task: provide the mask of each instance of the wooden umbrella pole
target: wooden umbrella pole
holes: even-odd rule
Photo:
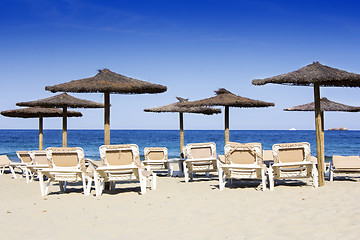
[[[104,95],[104,102],[105,106],[104,113],[104,144],[106,145],[110,145],[110,94],[109,92],[105,92]]]
[[[42,151],[43,149],[43,118],[40,114],[39,119],[39,150]]]
[[[183,149],[184,143],[184,139],[183,124],[183,113],[179,113],[180,130],[180,153],[181,151],[180,157],[183,158],[184,158]]]
[[[325,168],[326,170],[325,165],[325,144],[324,129],[324,111],[321,111],[321,115],[322,129],[321,127],[322,133],[322,155],[324,160],[323,161],[323,166],[324,166],[323,170],[325,173]]]
[[[65,107],[67,106],[63,107],[63,130],[62,134],[63,140],[63,146],[64,148],[67,147],[67,107]]]
[[[315,112],[315,126],[316,132],[317,152],[318,172],[319,186],[323,186],[325,184],[324,179],[324,144],[323,125],[322,120],[322,116],[320,106],[320,88],[318,83],[314,83],[314,92]]]
[[[225,106],[225,143],[226,145],[229,141],[229,106]]]

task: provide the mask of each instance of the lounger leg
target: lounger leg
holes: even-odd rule
[[[190,181],[193,181],[194,173],[190,173]]]
[[[0,172],[0,175],[3,175],[5,169],[5,165]]]
[[[59,187],[61,192],[65,192],[64,186],[64,182],[63,181],[59,181]]]
[[[273,170],[271,166],[270,166],[268,170],[269,186],[270,191],[273,191],[274,187],[274,183],[275,179],[274,181]]]
[[[206,177],[210,177],[210,173],[208,172],[206,172]]]
[[[83,186],[84,195],[86,196],[89,195],[88,192],[86,182],[86,177],[84,173],[82,171],[81,175]]]
[[[168,176],[171,176],[172,178],[173,174],[173,166],[169,166],[168,169]],[[180,170],[180,169],[179,168],[179,170]]]
[[[95,190],[95,194],[97,197],[100,196],[100,186],[101,188],[100,183],[99,176],[97,171],[95,171],[94,174],[94,180]]]
[[[111,182],[110,183],[110,190],[113,190],[111,191],[115,190],[116,184],[116,183],[117,182],[113,181]]]
[[[152,178],[152,185],[151,190],[156,190],[156,173],[153,173]]]
[[[315,165],[316,164],[313,164],[312,173],[313,183],[313,187],[317,188],[318,186],[318,171]]]
[[[51,179],[49,178],[46,183],[45,189],[44,192],[44,196],[48,194],[48,191]]]
[[[93,179],[91,177],[87,177],[88,184],[87,185],[87,194],[88,196],[91,192],[92,182]]]
[[[266,175],[264,169],[261,169],[262,183],[262,190],[265,191],[266,189]]]
[[[334,179],[333,180],[334,176],[332,163],[330,163],[329,174],[329,181],[333,181]]]
[[[43,175],[40,170],[39,173],[38,172],[40,186],[41,196],[45,196],[44,188],[44,184]]]
[[[219,185],[219,187],[220,191],[224,189],[225,185],[225,178],[223,170],[220,168],[218,168]]]
[[[186,163],[184,160],[183,165],[183,169],[185,180],[185,182],[189,182],[189,175]]]
[[[14,169],[12,166],[9,166],[9,168],[12,174],[12,177],[15,179],[17,179]]]
[[[26,183],[27,183],[31,182],[29,180],[29,172],[27,168],[25,168],[25,173]]]

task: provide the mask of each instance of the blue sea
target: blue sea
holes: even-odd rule
[[[111,130],[111,144],[136,144],[139,146],[142,157],[144,147],[167,147],[169,152],[169,158],[178,157],[180,156],[179,130]],[[245,143],[250,142],[258,142],[262,143],[263,149],[271,149],[272,145],[276,143],[298,142],[305,141],[311,144],[312,155],[316,156],[316,144],[315,131],[309,130],[298,130],[294,131],[284,130],[230,130],[230,141]],[[0,130],[0,154],[6,154],[11,160],[17,160],[16,151],[23,150],[38,150],[38,130]],[[359,155],[360,139],[360,131],[325,131],[325,149],[326,161],[330,161],[333,154],[346,155]],[[68,146],[83,147],[86,157],[96,160],[100,159],[98,147],[103,144],[103,130],[68,130]],[[224,140],[224,130],[184,130],[185,144],[189,143],[206,142],[215,142],[217,146],[217,154],[223,154]],[[61,130],[44,130],[44,150],[48,147],[62,147],[62,134]]]

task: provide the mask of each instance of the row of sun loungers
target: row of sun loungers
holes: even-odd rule
[[[156,190],[156,172],[164,171],[171,177],[174,170],[168,160],[167,147],[144,148],[145,161],[140,161],[139,147],[133,143],[126,145],[104,145],[99,148],[101,163],[85,158],[84,151],[79,147],[67,148],[48,148],[44,151],[22,151],[16,152],[22,163],[11,162],[6,155],[0,156],[0,175],[8,168],[12,174],[13,178],[16,178],[15,169],[20,169],[27,182],[31,182],[35,177],[39,178],[41,194],[44,196],[48,194],[50,183],[57,182],[61,191],[65,191],[68,182],[81,182],[84,195],[89,195],[94,181],[95,195],[99,197],[107,186],[110,190],[115,189],[117,182],[134,181],[140,183],[140,194],[146,194],[147,182],[151,183],[151,189]],[[237,179],[253,179],[261,181],[262,190],[265,191],[267,184],[272,191],[277,179],[292,179],[305,178],[310,179],[314,188],[318,187],[318,175],[316,163],[310,153],[310,144],[305,142],[295,143],[275,144],[271,150],[262,150],[261,143],[242,143],[228,142],[224,148],[224,155],[217,156],[215,143],[195,143],[184,146],[183,170],[185,182],[193,181],[194,175],[201,173],[208,175],[215,173],[219,180],[219,189],[223,190],[227,183]],[[330,181],[332,181],[335,174],[347,174],[360,173],[360,156],[334,156],[330,169]],[[264,163],[273,162],[267,167]]]

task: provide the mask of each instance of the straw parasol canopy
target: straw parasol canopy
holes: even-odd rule
[[[99,92],[104,93],[104,102],[105,106],[104,121],[104,141],[106,145],[110,145],[110,93],[129,94],[143,94],[147,93],[152,94],[165,92],[167,89],[167,87],[162,85],[156,84],[135,79],[124,76],[111,71],[108,69],[102,69],[93,77],[76,80],[52,86],[46,86],[45,89],[52,92],[76,92],[80,93],[91,92]]]
[[[221,88],[217,91],[215,91],[216,96],[200,100],[184,103],[184,106],[225,106],[225,143],[229,142],[229,107],[248,108],[268,107],[276,105],[274,103],[257,100],[239,96],[232,93],[224,88]]]
[[[185,106],[181,104],[184,103],[188,102],[188,99],[185,99],[180,97],[176,97],[178,100],[178,102],[163,106],[153,108],[145,109],[143,110],[146,112],[158,112],[156,113],[164,112],[168,112],[189,113],[195,113],[200,114],[211,115],[221,113],[221,110],[219,109],[212,108],[200,106]]]
[[[319,184],[320,186],[324,185],[324,146],[323,115],[320,108],[320,86],[341,87],[360,87],[360,74],[352,73],[323,65],[318,62],[314,62],[296,71],[263,79],[256,79],[252,81],[252,84],[257,85],[264,85],[269,83],[298,86],[314,86],[315,123],[316,129],[317,151],[319,174]]]
[[[33,101],[23,102],[19,102],[15,104],[18,106],[38,107],[57,108],[62,108],[66,107],[75,108],[104,108],[104,104],[91,101],[74,97],[67,94],[67,93],[63,93],[50,97]]]
[[[163,106],[148,109],[144,109],[145,112],[155,112],[159,113],[164,112],[178,112],[179,114],[180,128],[180,149],[181,155],[179,156],[183,157],[184,136],[183,131],[183,113],[195,113],[200,114],[211,115],[221,113],[221,110],[219,109],[212,108],[200,106],[183,106],[182,103],[184,103],[188,102],[188,99],[185,99],[180,97],[176,97],[178,100],[178,102]]]
[[[7,117],[28,118],[39,118],[39,150],[43,150],[43,118],[46,117],[63,117],[63,112],[61,109],[53,108],[30,107],[28,108],[21,108],[12,110],[2,111],[0,114]],[[68,113],[68,117],[81,117],[82,113],[81,112],[69,111]]]
[[[333,111],[352,112],[358,112],[360,111],[360,107],[352,106],[343,104],[328,100],[326,97],[324,97],[320,99],[320,111]],[[285,111],[315,111],[315,104],[316,103],[313,102],[309,103],[292,107],[283,109]]]
[[[360,74],[352,73],[346,71],[320,64],[319,62],[315,62],[299,69],[299,70],[284,74],[278,75],[273,77],[262,79],[256,79],[252,81],[252,84],[257,85],[264,85],[268,83],[281,84],[287,85],[308,86],[318,84],[321,86],[340,87],[360,87]]]
[[[54,108],[53,107],[63,108],[63,147],[67,147],[67,109],[68,107],[73,108],[103,108],[104,104],[91,101],[74,97],[67,94],[67,93],[63,93],[48,98],[25,102],[20,102],[16,103],[17,106],[38,107]]]

